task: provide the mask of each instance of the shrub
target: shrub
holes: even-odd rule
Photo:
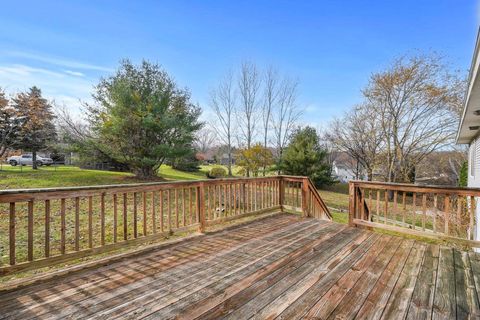
[[[200,162],[196,157],[196,155],[192,152],[184,157],[183,157],[175,159],[172,164],[172,167],[177,170],[187,172],[196,172],[200,170]]]
[[[212,179],[221,178],[225,177],[227,174],[226,170],[224,168],[220,167],[215,167],[208,171],[207,173],[207,177]]]

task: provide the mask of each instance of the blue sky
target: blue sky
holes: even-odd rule
[[[371,73],[386,67],[395,57],[417,50],[427,51],[432,50],[445,54],[455,68],[466,71],[469,67],[479,21],[479,6],[477,0],[323,1],[85,1],[45,1],[4,1],[0,15],[0,86],[11,92],[25,89],[32,85],[39,85],[48,97],[64,103],[72,110],[78,110],[78,99],[88,100],[93,85],[116,68],[120,59],[129,58],[136,63],[144,58],[160,63],[177,81],[179,85],[190,88],[194,101],[200,104],[208,115],[208,92],[219,80],[227,69],[237,67],[243,59],[254,61],[260,66],[274,65],[281,71],[300,80],[300,102],[306,109],[303,120],[306,124],[323,125],[361,100],[360,90],[366,84]]]

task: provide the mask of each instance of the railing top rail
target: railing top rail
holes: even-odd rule
[[[355,186],[371,188],[372,189],[385,189],[402,191],[421,192],[439,192],[455,194],[480,194],[480,188],[461,187],[451,186],[424,185],[417,184],[397,183],[385,182],[367,181],[355,180],[351,180],[350,183],[353,183]]]
[[[258,177],[227,178],[215,179],[187,180],[170,181],[154,182],[137,183],[121,184],[103,185],[85,186],[60,187],[42,188],[34,188],[10,189],[0,190],[0,196],[4,195],[21,194],[43,193],[58,192],[92,191],[132,189],[146,187],[160,187],[193,186],[197,186],[201,184],[207,185],[212,184],[222,184],[234,182],[243,182],[263,180],[273,180],[281,178],[296,179],[302,179],[306,177],[279,175],[274,176]]]

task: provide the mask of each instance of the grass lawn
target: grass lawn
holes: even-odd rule
[[[344,223],[344,224],[348,223],[348,216],[349,198],[348,193],[344,193],[343,188],[329,188],[329,190],[318,190],[322,198],[326,204],[330,211],[332,215],[333,221],[340,223]]]
[[[75,166],[41,167],[37,170],[32,170],[30,166],[18,167],[20,166],[13,167],[9,165],[3,165],[0,171],[0,189],[35,188],[49,187],[72,186],[102,185],[109,184],[118,184],[144,182],[135,178],[131,173],[94,170],[81,169]],[[202,166],[199,172],[184,172],[173,169],[169,166],[163,165],[160,170],[159,176],[167,180],[193,180],[206,179],[206,172],[215,166]]]

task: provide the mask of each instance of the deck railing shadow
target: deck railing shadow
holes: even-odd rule
[[[207,227],[218,226],[225,222],[250,216],[282,211],[300,213],[306,216],[322,219],[332,219],[328,209],[310,180],[305,177],[283,176],[272,176],[255,178],[241,178],[114,185],[59,188],[8,190],[0,190],[0,276],[24,270],[44,267],[97,254],[119,249],[132,245],[150,242],[175,234],[194,231],[204,232]]]

